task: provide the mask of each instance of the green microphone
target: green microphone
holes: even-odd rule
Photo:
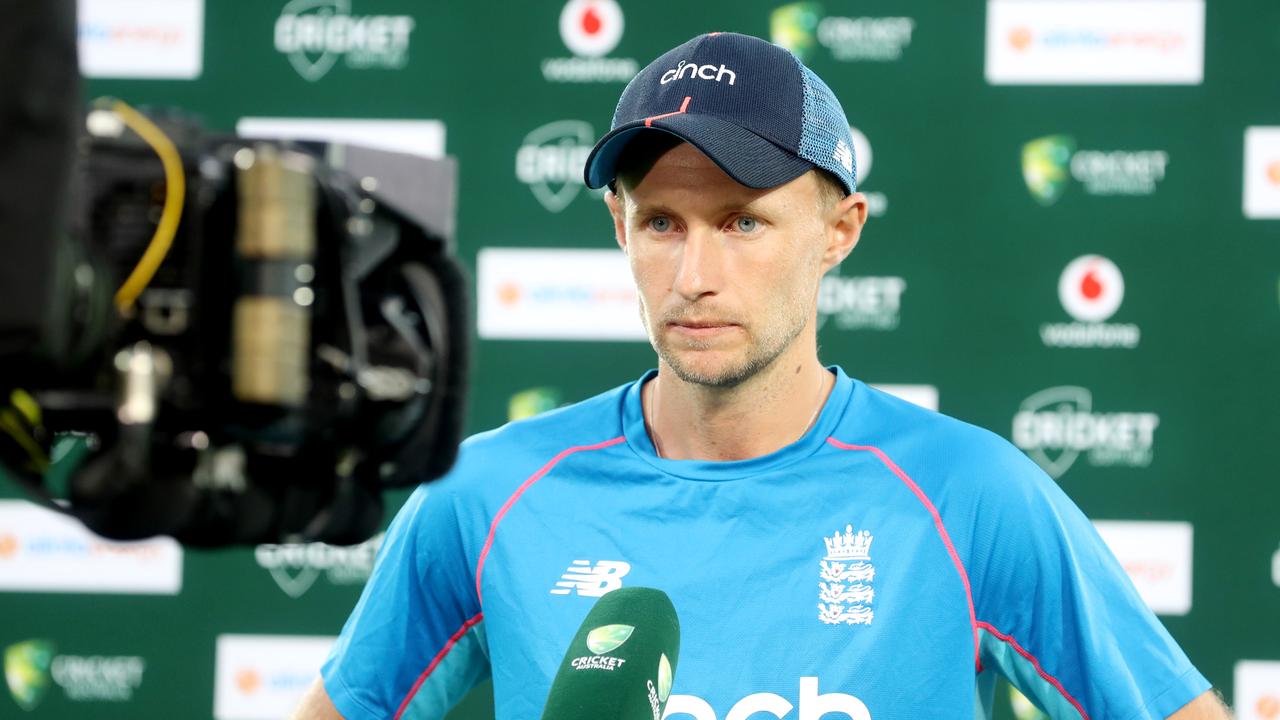
[[[609,592],[599,599],[587,615],[568,648],[552,684],[541,718],[547,720],[660,720],[670,695],[679,653],[679,624],[673,604],[664,592],[652,588],[630,587]]]

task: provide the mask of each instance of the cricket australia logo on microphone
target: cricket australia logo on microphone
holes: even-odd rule
[[[615,657],[607,655],[623,645],[633,634],[635,627],[623,624],[612,624],[596,628],[589,632],[586,639],[587,648],[592,654],[588,656],[576,657],[569,663],[574,670],[599,670],[612,671],[621,667],[627,662],[626,658]]]

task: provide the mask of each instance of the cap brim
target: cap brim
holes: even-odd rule
[[[760,189],[772,188],[787,183],[816,166],[784,150],[769,140],[727,121],[708,115],[682,113],[654,120],[648,125],[642,120],[623,125],[606,134],[595,146],[587,159],[584,170],[585,181],[589,188],[598,189],[612,182],[616,176],[618,162],[627,144],[639,133],[657,131],[672,134],[691,144],[717,164],[725,173],[744,186]]]

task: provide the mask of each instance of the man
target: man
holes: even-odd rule
[[[373,575],[300,715],[306,718],[439,718],[475,684],[492,675],[498,719],[537,719],[565,647],[597,596],[621,586],[653,586],[668,592],[680,614],[682,652],[666,717],[698,720],[835,716],[867,720],[988,717],[996,674],[1004,675],[1054,718],[1226,718],[1202,677],[1142,602],[1086,518],[1030,460],[997,436],[885,395],[819,362],[816,349],[816,300],[820,278],[854,249],[866,218],[866,200],[857,191],[848,122],[832,91],[785,50],[748,36],[715,33],[695,38],[659,57],[627,85],[607,134],[586,162],[587,185],[613,187],[606,197],[618,243],[630,260],[659,370],[601,396],[469,439],[449,477],[415,492],[388,532]]]

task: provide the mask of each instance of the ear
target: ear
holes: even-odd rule
[[[846,197],[829,210],[826,220],[826,229],[827,241],[822,260],[822,269],[824,273],[841,262],[852,252],[858,241],[867,217],[867,201],[863,193],[853,193]]]
[[[608,208],[613,220],[615,236],[615,240],[624,253],[627,252],[626,232],[625,223],[625,211],[623,207],[624,200],[620,198],[611,190],[605,193],[604,200]]]

